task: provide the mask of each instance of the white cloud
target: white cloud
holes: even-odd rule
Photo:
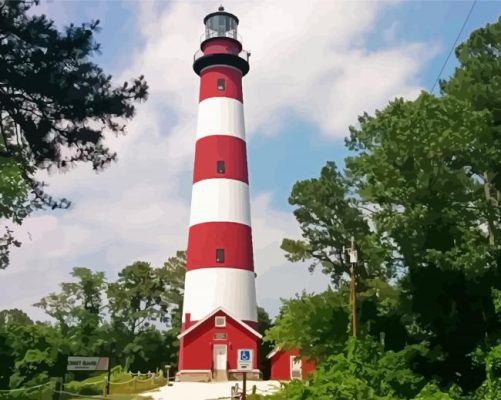
[[[143,73],[151,87],[149,101],[138,108],[137,117],[128,125],[128,136],[107,140],[111,147],[119,153],[119,162],[97,175],[87,167],[77,168],[66,174],[55,174],[48,178],[51,193],[68,197],[75,201],[74,207],[68,211],[30,217],[19,233],[25,244],[13,252],[11,266],[0,274],[0,307],[25,307],[57,288],[58,283],[68,279],[71,268],[78,265],[104,270],[110,278],[121,268],[140,258],[158,265],[178,250],[186,248],[189,217],[189,199],[185,192],[190,183],[195,139],[198,80],[191,68],[193,54],[199,42],[203,16],[214,9],[214,2],[173,2],[169,3],[137,2],[137,29],[144,45],[131,51],[129,67],[117,74],[117,83]],[[366,49],[365,38],[376,29],[377,15],[390,6],[387,2],[274,1],[259,2],[225,2],[226,9],[240,16],[244,47],[252,50],[251,71],[244,81],[247,132],[250,139],[257,133],[278,134],[288,121],[281,119],[285,113],[294,113],[317,124],[322,134],[332,137],[342,137],[358,114],[381,106],[394,96],[413,96],[418,92],[417,76],[426,58],[424,44],[412,43],[374,51]],[[274,209],[270,202],[272,193],[256,193],[252,203],[253,235],[259,302],[276,309],[279,297],[291,295],[304,287],[319,290],[327,285],[322,274],[309,276],[304,265],[289,266],[279,248],[283,237],[298,237],[299,231],[292,214]],[[279,293],[276,280],[286,282]],[[31,232],[33,240],[29,240],[26,232]],[[42,317],[39,312],[33,311],[33,316]]]

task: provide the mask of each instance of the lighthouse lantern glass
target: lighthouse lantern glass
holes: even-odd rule
[[[216,14],[207,19],[206,24],[206,30],[205,35],[207,39],[215,37],[228,37],[232,38],[237,39],[237,28],[238,24],[236,19],[232,16],[227,14]]]

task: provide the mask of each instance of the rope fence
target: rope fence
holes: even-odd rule
[[[0,390],[0,400],[66,400],[82,398],[99,400],[104,399],[110,400],[117,397],[123,398],[123,394],[134,394],[154,389],[167,384],[169,380],[160,372],[159,374],[149,372],[144,374],[141,373],[127,374],[133,378],[125,381],[108,382],[106,377],[102,380],[95,382],[70,382],[61,387],[61,381],[53,381],[30,387],[5,390]]]

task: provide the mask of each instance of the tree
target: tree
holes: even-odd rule
[[[87,354],[91,355],[103,345],[102,335],[99,331],[99,327],[103,320],[104,306],[102,296],[106,287],[104,272],[94,272],[87,268],[76,267],[71,274],[78,281],[61,283],[61,292],[53,293],[41,299],[35,306],[40,308],[57,321],[59,329],[64,336],[71,341],[74,350],[83,355]]]
[[[276,346],[286,350],[298,348],[303,356],[318,361],[324,359],[330,354],[334,354],[340,350],[348,337],[350,318],[350,311],[347,301],[348,292],[345,285],[338,291],[329,290],[321,294],[311,295],[303,293],[290,300],[282,300],[282,307],[273,327],[266,332],[266,341],[271,341]]]
[[[30,325],[34,323],[29,316],[23,311],[19,309],[9,309],[0,311],[0,329],[5,329],[13,325]]]
[[[160,275],[160,271],[151,267],[150,263],[139,261],[125,267],[119,272],[117,281],[108,285],[107,291],[109,303],[110,316],[114,326],[120,329],[124,329],[128,336],[132,337],[142,330],[148,328],[154,321],[164,322],[167,314],[169,305],[165,298],[165,293],[166,289],[165,284]]]
[[[68,343],[58,330],[47,324],[38,323],[30,325],[14,325],[10,326],[7,332],[7,343],[11,349],[11,355],[15,360],[9,380],[9,386],[12,388],[31,386],[44,383],[52,376],[62,376],[65,367],[64,363],[65,359],[64,355],[68,353]]]
[[[340,353],[351,334],[351,309],[349,304],[350,290],[348,284],[344,284],[335,291],[331,289],[319,294],[311,294],[303,293],[292,299],[284,300],[279,315],[274,324],[266,333],[265,342],[272,342],[277,346],[285,350],[297,348],[302,355],[317,362],[324,362],[330,355]],[[400,300],[400,290],[379,279],[367,280],[367,289],[359,294],[357,302],[357,313],[359,325],[359,337],[380,341],[383,350],[401,351],[405,346],[410,338],[406,331],[407,317]]]
[[[395,253],[401,256],[408,271],[403,281],[404,292],[411,311],[416,317],[422,333],[415,338],[427,340],[435,351],[433,358],[421,361],[420,370],[426,377],[439,376],[446,382],[456,382],[467,390],[475,389],[485,377],[483,367],[473,365],[470,354],[479,346],[488,346],[501,332],[490,295],[492,287],[498,288],[501,281],[497,251],[490,243],[489,235],[484,228],[492,216],[492,209],[487,207],[482,184],[472,171],[479,170],[491,170],[493,159],[483,156],[485,138],[490,135],[488,113],[472,110],[468,102],[449,96],[438,98],[424,93],[415,101],[396,100],[374,117],[364,116],[360,118],[360,128],[351,130],[348,147],[359,154],[346,160],[347,169],[364,201],[378,204],[378,209],[372,216],[375,226],[393,240]]]
[[[270,360],[266,357],[274,348],[273,344],[269,341],[261,340],[259,343],[259,369],[263,375],[263,379],[269,379],[271,372],[271,367]],[[264,308],[258,307],[257,311],[258,319],[258,331],[264,336],[266,333],[273,325],[269,315]]]
[[[165,296],[165,300],[170,306],[170,318],[169,325],[175,330],[180,331],[181,326],[184,292],[184,286],[186,271],[186,251],[177,251],[175,256],[168,259],[160,269],[159,273],[166,286]]]
[[[456,55],[460,63],[450,80],[441,82],[442,93],[467,101],[473,110],[485,112],[489,114],[489,134],[483,136],[478,143],[482,150],[482,158],[490,160],[488,164],[482,164],[480,168],[473,166],[472,172],[479,181],[483,183],[485,200],[485,207],[488,214],[487,223],[490,246],[500,246],[501,181],[501,100],[499,95],[501,91],[501,16],[496,23],[487,25],[473,32],[467,40],[456,48]]]
[[[501,20],[476,31],[456,51],[460,64],[451,79],[441,83],[443,97],[423,93],[414,101],[396,99],[373,115],[362,114],[356,127],[351,127],[346,144],[352,155],[345,160],[346,170],[340,174],[331,162],[322,170],[320,178],[299,182],[294,186],[290,202],[298,207],[295,214],[303,232],[303,241],[283,241],[283,247],[292,261],[312,259],[338,282],[339,274],[331,272],[342,269],[340,247],[349,234],[356,236],[355,221],[364,227],[357,239],[365,265],[392,272],[398,267],[397,281],[391,280],[395,295],[390,296],[386,315],[381,314],[382,299],[375,300],[371,284],[392,276],[384,273],[372,276],[357,266],[362,275],[369,275],[358,287],[358,313],[362,328],[360,336],[377,338],[377,333],[398,332],[385,346],[395,351],[412,343],[426,349],[412,359],[412,369],[433,384],[423,388],[417,398],[458,398],[459,394],[445,394],[451,385],[458,385],[465,394],[493,392],[496,378],[485,381],[490,360],[497,360],[496,347],[501,339],[501,321],[497,313],[501,281],[501,206],[500,182],[501,158]],[[332,304],[319,313],[318,299],[314,296],[295,300],[294,307],[285,304],[282,315],[268,335],[279,341],[306,345],[329,329],[326,322],[317,333],[305,328],[337,308]],[[317,348],[328,349],[329,339],[324,338]],[[305,337],[297,337],[293,331],[301,326]],[[370,258],[364,252],[373,250],[380,257]],[[361,211],[350,218],[345,216],[354,209]],[[372,243],[363,242],[365,236],[373,239]]]
[[[350,272],[350,264],[346,257],[345,248],[349,248],[351,236],[355,238],[361,262],[357,266],[359,285],[363,285],[364,280],[372,277],[381,276],[389,277],[393,275],[393,266],[388,262],[389,258],[385,247],[379,242],[376,234],[370,230],[367,218],[363,213],[371,210],[350,193],[349,181],[339,172],[333,162],[328,162],[321,172],[320,177],[298,182],[294,186],[288,202],[296,207],[294,214],[302,230],[303,240],[284,239],[281,248],[287,252],[286,257],[292,262],[311,260],[310,272],[317,266],[321,266],[324,273],[328,274],[335,285],[340,285],[342,279],[348,277]]]
[[[0,180],[0,218],[8,218],[18,225],[34,210],[41,208],[66,208],[70,204],[66,199],[56,200],[47,194],[44,188],[45,184],[36,177],[37,171],[57,169],[64,171],[79,163],[90,163],[95,170],[100,170],[116,158],[116,153],[112,153],[105,145],[105,132],[120,134],[125,132],[125,121],[133,117],[135,110],[134,103],[146,99],[148,87],[142,76],[120,86],[113,86],[111,76],[105,74],[99,66],[90,61],[91,56],[99,52],[100,46],[94,41],[94,35],[98,30],[98,21],[83,24],[79,27],[72,24],[60,32],[46,16],[28,16],[27,12],[38,0],[3,1],[0,7],[0,165],[2,172]],[[1,242],[1,267],[5,269],[9,245],[18,245],[7,232]]]
[[[125,357],[129,360],[128,369],[132,371],[154,371],[160,368],[165,364],[175,365],[177,362],[177,338],[168,331],[161,332],[152,326],[141,331],[134,337],[132,341],[125,346],[124,351]]]
[[[117,281],[109,284],[107,290],[110,325],[106,327],[112,337],[112,343],[108,343],[109,352],[113,355],[116,360],[121,360],[127,368],[144,363],[151,365],[156,356],[149,356],[145,355],[148,350],[142,346],[148,337],[156,343],[160,343],[173,354],[176,354],[177,339],[175,337],[180,328],[186,260],[186,252],[178,251],[175,257],[169,258],[161,268],[154,268],[147,262],[138,261],[122,269]],[[168,328],[168,331],[161,334],[158,330],[153,328]],[[162,352],[164,358],[169,358]],[[155,345],[151,343],[147,348]]]

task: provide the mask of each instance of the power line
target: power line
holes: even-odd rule
[[[461,36],[462,33],[469,19],[476,4],[478,0],[474,0],[467,15],[463,24],[454,42],[444,63],[441,68],[439,73],[436,79],[430,92],[432,94],[434,90],[441,76],[441,75],[447,64],[449,59],[453,52],[456,47],[456,45]]]

